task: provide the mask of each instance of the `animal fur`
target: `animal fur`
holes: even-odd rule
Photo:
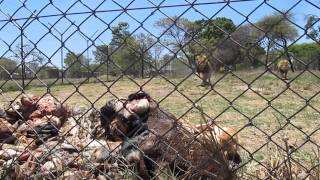
[[[116,106],[108,103],[101,110],[103,124],[108,125],[114,124],[125,128],[121,130],[122,136],[115,138],[119,134],[115,133],[117,128],[111,127],[107,127],[110,131],[110,136],[106,137],[110,140],[117,139],[123,139],[123,143],[121,152],[132,161],[136,162],[139,176],[144,179],[149,179],[153,178],[160,172],[162,168],[167,167],[176,173],[182,178],[212,178],[214,174],[223,178],[232,179],[232,171],[227,164],[220,163],[224,161],[224,155],[222,151],[213,150],[211,146],[201,141],[201,139],[197,139],[194,133],[188,130],[171,114],[158,107],[157,103],[150,98],[148,94],[142,93],[133,94],[128,97],[127,102],[129,104],[134,102],[138,102],[143,99],[147,99],[149,102],[148,110],[143,114],[132,113],[132,116],[125,117],[122,110],[117,112],[112,108]],[[219,138],[221,142],[226,144],[224,137]],[[108,101],[114,103],[115,101]],[[107,113],[107,115],[102,113]]]
[[[213,135],[213,136],[222,148],[223,151],[228,160],[234,161],[234,162],[238,164],[241,163],[241,158],[239,154],[239,143],[240,145],[239,137],[237,129],[228,127],[219,127],[215,125],[201,124],[200,124],[193,126],[194,129],[196,134],[202,133],[203,134],[207,136]]]
[[[282,78],[287,79],[287,74],[289,70],[289,61],[285,59],[281,59],[278,63],[277,66],[278,70],[280,73],[282,77]]]
[[[204,85],[208,85],[212,82],[211,81],[210,79],[213,71],[213,69],[207,57],[208,56],[202,55],[198,55],[200,56],[196,56],[196,71],[198,75],[199,75],[202,80],[202,84],[200,85],[206,86]]]

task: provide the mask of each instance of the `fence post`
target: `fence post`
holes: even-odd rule
[[[64,45],[63,40],[63,34],[60,34],[61,46],[61,84],[64,84],[64,79],[63,81],[64,77],[64,64],[63,49],[63,43]]]
[[[107,82],[109,82],[109,56],[107,56],[106,70],[107,76]],[[108,52],[108,47],[107,49],[107,54]]]
[[[23,40],[23,27],[20,27],[20,51],[21,65],[21,69],[22,73],[21,71],[22,84],[23,92],[25,89],[25,62],[24,55]]]
[[[142,53],[140,56],[141,62],[141,78],[144,78],[144,61]]]

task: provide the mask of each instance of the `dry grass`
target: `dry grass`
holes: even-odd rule
[[[267,180],[282,179],[289,180],[294,179],[298,179],[319,180],[320,176],[319,161],[320,163],[319,149],[311,151],[312,155],[313,156],[309,156],[307,161],[302,162],[295,159],[295,153],[299,153],[300,149],[296,149],[288,144],[288,138],[283,138],[281,143],[286,145],[286,149],[282,150],[279,146],[271,145],[267,146],[269,151],[265,152],[263,160],[258,161],[254,160],[246,166],[237,172],[238,179],[252,180],[250,179],[269,179]],[[306,167],[309,165],[311,168]]]
[[[247,84],[243,82],[236,77],[229,74],[220,80],[223,74],[215,74],[211,81],[215,83],[213,90],[210,88],[198,87],[201,81],[194,76],[190,76],[185,82],[180,83],[182,79],[170,79],[171,83],[161,78],[147,79],[135,79],[135,83],[127,79],[123,79],[113,84],[110,82],[106,83],[110,88],[105,87],[102,83],[96,83],[84,84],[77,88],[71,85],[56,85],[51,87],[49,92],[46,87],[37,87],[29,89],[25,92],[37,95],[43,95],[46,93],[50,93],[65,103],[75,106],[80,106],[100,108],[108,99],[118,97],[126,97],[129,93],[139,91],[141,85],[143,90],[149,93],[155,100],[159,101],[161,107],[173,113],[183,121],[190,123],[199,123],[201,119],[200,114],[196,108],[194,108],[193,103],[197,103],[203,108],[204,112],[221,125],[235,127],[240,129],[243,128],[239,133],[241,140],[241,144],[245,149],[240,150],[244,157],[249,157],[248,154],[254,153],[253,156],[257,161],[265,161],[268,157],[265,153],[271,150],[268,148],[276,143],[284,149],[285,145],[281,142],[284,135],[288,135],[288,143],[295,147],[299,147],[299,151],[293,153],[292,158],[299,162],[310,162],[310,158],[312,149],[317,149],[316,143],[320,144],[320,135],[319,131],[313,132],[320,127],[320,105],[320,79],[309,73],[304,73],[298,76],[299,72],[289,74],[289,80],[298,77],[290,83],[289,90],[286,83],[269,73],[264,74],[258,80],[252,81],[262,72],[236,72],[236,75],[240,77],[246,82],[251,84],[249,90]],[[19,92],[7,92],[0,95],[0,104],[7,104],[21,93]],[[253,166],[258,167],[262,166],[251,160],[244,168]],[[308,99],[312,97],[307,103],[313,107],[306,106],[306,102],[303,98]],[[313,142],[304,143],[311,133],[310,139]],[[311,163],[305,163],[306,168],[312,168]],[[243,162],[250,161],[250,158],[245,158]],[[319,76],[320,72],[314,72]],[[268,101],[270,101],[270,107],[268,107]],[[269,141],[267,137],[272,135]],[[173,84],[178,85],[176,89]]]

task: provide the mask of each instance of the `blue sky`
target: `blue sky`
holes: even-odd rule
[[[179,15],[187,10],[182,17],[192,20],[206,18],[195,11],[197,10],[208,18],[215,14],[219,17],[223,16],[232,19],[237,26],[247,19],[243,15],[248,17],[248,21],[254,23],[262,17],[271,14],[276,11],[274,8],[283,11],[287,10],[298,3],[291,11],[295,14],[294,24],[303,27],[306,21],[305,16],[309,14],[320,16],[320,10],[310,4],[306,1],[290,0],[270,0],[266,3],[262,0],[256,0],[244,2],[233,2],[228,6],[220,0],[199,0],[194,2],[201,5],[195,5],[193,9],[189,4],[190,0],[167,0],[161,4],[161,12],[157,11],[151,16],[147,18],[155,9],[153,4],[159,4],[161,0],[150,0],[152,4],[146,0],[135,0],[128,8],[127,14],[121,10],[120,6],[125,7],[131,2],[128,0],[119,0],[114,2],[110,0],[82,0],[81,3],[74,0],[53,0],[53,6],[49,5],[49,0],[0,0],[0,57],[9,57],[14,54],[8,50],[9,48],[7,44],[11,45],[12,50],[20,41],[19,37],[20,31],[12,22],[8,22],[8,17],[22,20],[15,20],[14,23],[22,25],[34,10],[40,18],[31,22],[23,31],[25,35],[24,42],[29,42],[29,44],[36,44],[38,49],[49,57],[55,65],[60,66],[60,54],[61,44],[57,37],[61,36],[55,31],[51,32],[57,36],[55,37],[47,31],[52,23],[58,31],[63,32],[70,26],[71,22],[75,22],[82,34],[88,37],[93,36],[96,45],[105,44],[109,43],[111,39],[111,30],[104,31],[108,28],[108,24],[113,27],[120,21],[125,21],[129,23],[131,32],[136,29],[141,25],[138,21],[146,20],[142,25],[157,37],[161,31],[153,26],[155,21],[166,16],[170,16]],[[72,25],[64,35],[65,43],[64,54],[69,50],[86,55],[87,41],[79,33],[76,26]],[[92,52],[95,48],[90,41],[89,54],[90,58],[94,58]],[[92,15],[89,8],[97,10],[96,17]],[[298,43],[311,41],[303,37],[298,41]],[[136,31],[136,34],[141,32],[148,33],[141,28]],[[315,4],[320,4],[319,0],[309,0]],[[303,34],[303,30],[298,28],[300,34]],[[22,1],[25,1],[25,7],[22,7]],[[66,18],[61,14],[67,12]],[[223,10],[219,11],[222,7],[226,7]],[[209,4],[213,2],[219,2],[214,4]],[[98,18],[102,19],[104,22],[100,21]],[[251,11],[258,7],[254,12]],[[180,7],[171,7],[177,5]]]

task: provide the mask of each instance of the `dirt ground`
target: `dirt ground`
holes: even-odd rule
[[[169,78],[167,80],[160,77],[149,79],[134,79],[134,82],[128,78],[123,78],[116,82],[98,82],[79,85],[55,85],[48,87],[36,87],[28,89],[26,93],[37,95],[51,94],[62,102],[74,106],[99,109],[106,101],[112,98],[126,97],[130,93],[139,91],[141,89],[150,94],[152,98],[158,101],[160,106],[172,113],[182,121],[193,124],[201,121],[200,111],[195,108],[195,105],[202,107],[207,116],[208,120],[212,120],[218,125],[235,127],[239,129],[239,134],[242,148],[241,153],[244,160],[244,164],[251,159],[249,154],[253,154],[253,158],[258,161],[262,161],[269,147],[275,145],[285,148],[283,141],[283,137],[288,137],[290,145],[298,149],[293,154],[292,158],[299,162],[311,160],[314,155],[312,151],[317,149],[316,144],[320,144],[320,132],[316,130],[320,129],[320,72],[314,72],[315,76],[309,72],[297,72],[289,74],[289,80],[283,81],[271,73],[253,72],[235,72],[235,75],[229,74],[214,74],[211,80],[214,85],[208,88],[196,86],[201,83],[200,79],[194,75],[188,77],[175,79]],[[0,104],[3,106],[8,104],[21,94],[21,92],[2,92],[0,96]],[[246,166],[250,166],[249,162]],[[304,142],[309,139],[307,143]]]

